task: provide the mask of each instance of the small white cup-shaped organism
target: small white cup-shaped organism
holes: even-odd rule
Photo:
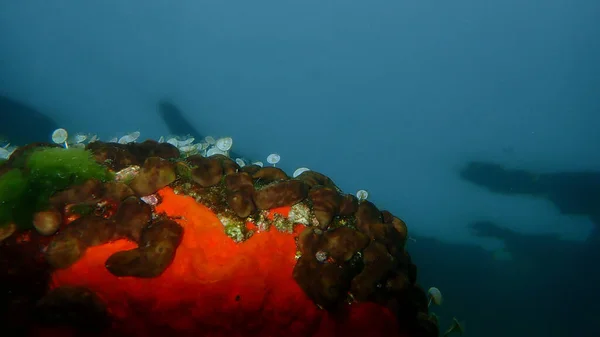
[[[460,335],[462,336],[464,332],[464,328],[460,322],[454,317],[450,327],[447,329],[443,335],[444,337],[449,336],[455,332]]]
[[[428,298],[429,300],[428,305],[429,307],[432,303],[438,305],[438,306],[442,304],[443,300],[443,298],[441,293],[439,289],[435,287],[431,287],[428,291]]]
[[[227,156],[227,153],[223,151],[222,151],[215,146],[213,146],[207,150],[206,155],[208,157],[212,156],[213,155],[219,154]]]
[[[166,140],[167,143],[172,145],[176,147],[178,147],[179,143],[179,141],[174,137],[170,138]]]
[[[216,142],[216,147],[220,150],[224,152],[225,152],[229,151],[232,147],[233,141],[231,137],[225,137],[223,138],[219,138]]]
[[[204,140],[206,140],[204,141],[210,145],[212,145],[216,143],[215,139],[211,136],[206,136]]]
[[[253,162],[252,165],[256,165],[257,166],[262,167],[264,166],[263,162],[259,161],[255,161],[257,162]]]
[[[358,192],[357,190],[356,197],[360,200],[358,201],[363,201],[367,199],[369,195],[369,193],[365,190],[359,190]]]
[[[131,143],[136,141],[139,137],[140,136],[140,132],[139,131],[135,131],[135,132],[130,133],[121,137],[118,141],[118,143],[123,144]]]
[[[311,170],[305,167],[301,167],[301,168],[296,169],[293,174],[293,178],[295,178],[299,176],[301,174],[307,171],[309,171]]]
[[[77,144],[82,143],[87,139],[87,135],[80,133],[79,133],[74,136],[74,142]]]
[[[274,153],[272,154],[271,154],[267,157],[267,161],[268,163],[274,165],[272,166],[276,166],[277,162],[278,164],[280,160],[280,155],[275,153]]]
[[[10,144],[9,144],[4,147],[0,147],[0,159],[5,159],[3,160],[9,159],[12,154],[17,148],[16,146],[10,146]]]
[[[52,141],[57,144],[64,144],[65,148],[68,148],[68,145],[66,141],[67,141],[68,135],[67,131],[63,128],[60,128],[55,130],[52,134]]]
[[[136,141],[140,136],[142,134],[138,131],[133,131],[135,132],[131,132],[129,135],[132,140],[132,141]]]
[[[235,161],[240,167],[244,167],[246,164],[246,162],[241,158],[236,158]]]
[[[183,147],[181,146],[186,146],[190,145],[194,142],[195,138],[190,136],[187,136],[189,137],[183,139],[179,141],[178,142],[178,146]]]
[[[191,145],[181,146],[178,148],[181,153],[185,156],[189,156],[197,152],[197,146],[193,144]]]

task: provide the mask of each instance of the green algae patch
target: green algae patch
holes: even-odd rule
[[[47,207],[51,196],[57,192],[82,183],[90,179],[95,179],[105,182],[113,179],[113,174],[106,168],[95,161],[90,151],[78,148],[36,148],[27,153],[20,161],[21,164],[0,176],[0,226],[6,225],[12,222],[20,229],[28,229],[32,227],[32,217],[34,213]]]
[[[0,176],[0,226],[6,225],[13,221],[13,214],[26,192],[28,188],[28,183],[21,170],[16,169],[12,169]]]

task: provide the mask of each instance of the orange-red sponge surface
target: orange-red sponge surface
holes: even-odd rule
[[[288,337],[327,336],[399,336],[396,321],[390,311],[373,303],[360,303],[349,306],[347,312],[333,315],[316,307],[292,278],[296,250],[295,237],[303,227],[299,225],[293,235],[282,233],[273,228],[269,231],[257,233],[243,243],[236,243],[224,233],[223,225],[212,211],[190,197],[177,195],[168,187],[159,192],[162,199],[156,210],[178,218],[177,222],[184,228],[184,235],[172,264],[160,277],[148,279],[127,277],[119,278],[108,272],[104,265],[109,256],[118,251],[135,248],[137,244],[124,240],[89,248],[83,257],[70,268],[53,272],[52,287],[71,285],[83,286],[95,292],[105,303],[114,321],[106,336],[228,336],[284,336]],[[288,207],[271,211],[287,215]],[[39,330],[39,336],[52,332]]]

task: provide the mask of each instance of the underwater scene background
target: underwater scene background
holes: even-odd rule
[[[139,132],[140,140],[191,136],[196,139],[229,137],[233,139],[232,157],[265,162],[271,152],[280,155],[278,166],[290,174],[302,166],[331,176],[343,191],[368,190],[369,199],[403,218],[409,228],[408,250],[419,268],[419,282],[424,288],[437,287],[444,296],[443,305],[432,307],[444,328],[455,317],[465,324],[465,336],[506,337],[596,337],[600,313],[600,272],[597,267],[600,256],[600,33],[600,2],[592,0],[505,1],[441,0],[301,1],[284,0],[226,1],[138,1],[0,1],[0,155],[8,156],[16,147],[35,142],[50,142],[53,130],[64,127],[71,134],[93,134],[105,141]]]

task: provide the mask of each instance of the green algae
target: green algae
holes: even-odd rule
[[[13,168],[0,176],[0,227],[12,222],[21,230],[32,228],[32,217],[35,212],[47,208],[51,196],[57,192],[82,183],[90,179],[96,179],[105,182],[113,179],[113,174],[105,167],[95,162],[91,152],[78,148],[35,148],[24,154],[10,166]]]
[[[15,214],[18,209],[17,205],[23,200],[28,188],[28,182],[21,170],[16,169],[12,169],[0,176],[0,226],[6,225],[13,221],[15,217],[14,212]]]

